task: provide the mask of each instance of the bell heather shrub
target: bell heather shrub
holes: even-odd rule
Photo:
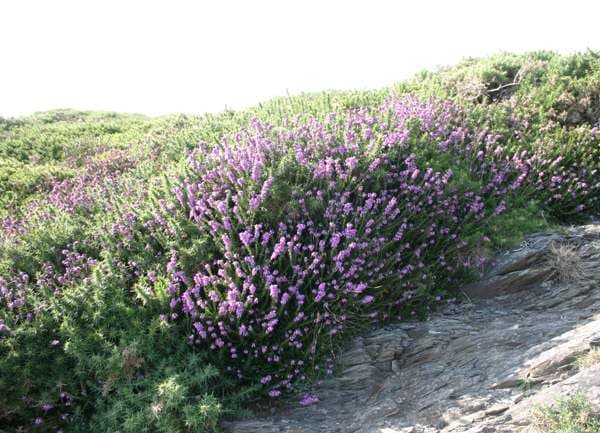
[[[330,93],[275,100],[245,112],[226,112],[216,116],[177,116],[155,119],[69,111],[45,113],[17,121],[0,121],[0,154],[11,159],[0,165],[0,390],[0,430],[35,432],[216,431],[220,417],[240,413],[240,403],[259,396],[270,402],[292,389],[307,391],[295,403],[317,405],[320,398],[309,390],[313,379],[334,374],[336,351],[351,335],[389,320],[425,318],[436,304],[456,301],[458,285],[480,273],[490,252],[529,231],[547,228],[549,223],[580,220],[600,212],[600,149],[597,119],[598,54],[590,53],[562,57],[547,52],[522,55],[502,55],[421,77],[380,92]],[[465,99],[464,81],[476,80],[478,97]],[[578,106],[565,106],[571,100],[566,95],[592,95]],[[518,80],[510,92],[494,93],[494,88]]]
[[[167,258],[165,280],[154,281],[154,290],[167,298],[171,312],[164,319],[189,324],[188,342],[212,351],[211,360],[244,383],[259,379],[269,396],[275,397],[318,370],[331,371],[330,358],[341,335],[372,321],[423,315],[432,301],[443,298],[470,270],[479,268],[485,259],[467,253],[484,238],[468,237],[504,212],[515,196],[531,196],[541,200],[549,213],[558,216],[576,214],[588,207],[597,209],[600,187],[595,176],[595,164],[565,166],[563,158],[542,150],[513,152],[503,135],[468,127],[460,107],[447,101],[392,98],[376,109],[353,109],[341,116],[330,113],[322,122],[312,118],[291,120],[278,129],[254,118],[246,129],[225,139],[210,149],[204,144],[187,156],[187,171],[156,204],[152,216],[122,223],[123,244],[131,241],[134,233],[141,238],[124,251],[139,251],[139,241]],[[201,238],[204,252],[198,255],[196,245]],[[461,172],[465,179],[455,179],[454,171]],[[433,167],[431,155],[439,156]]]

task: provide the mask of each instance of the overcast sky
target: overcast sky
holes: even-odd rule
[[[157,1],[109,0],[0,0],[0,116],[15,116],[55,108],[70,108],[144,113],[151,115],[181,112],[197,113],[249,106],[275,96],[328,89],[379,88],[410,76],[420,69],[455,63],[463,57],[485,55],[503,50],[522,52],[527,50],[550,49],[566,53],[600,47],[600,0],[542,1],[528,0],[478,1],[454,0],[280,1],[172,0]]]

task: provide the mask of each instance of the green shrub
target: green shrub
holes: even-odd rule
[[[534,425],[540,433],[597,433],[600,429],[600,416],[594,414],[590,405],[584,395],[580,394],[575,395],[559,399],[554,407],[547,406],[538,408],[534,415]]]

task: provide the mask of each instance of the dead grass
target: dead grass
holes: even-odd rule
[[[583,262],[576,249],[572,245],[557,243],[553,243],[550,247],[549,251],[546,256],[546,263],[552,270],[552,274],[551,278],[562,283],[580,281],[586,279],[586,273]]]
[[[575,363],[579,370],[583,369],[588,368],[600,363],[600,349],[596,348],[592,348],[591,350],[582,355],[576,359]]]
[[[144,360],[140,358],[135,347],[127,346],[122,352],[122,368],[124,372],[127,377],[131,377],[142,365]]]

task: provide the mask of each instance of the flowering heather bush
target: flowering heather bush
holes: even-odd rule
[[[78,284],[80,282],[88,283],[91,270],[97,261],[77,251],[78,243],[74,245],[70,245],[59,253],[61,265],[59,269],[51,263],[44,263],[40,273],[34,281],[30,279],[29,275],[23,272],[13,275],[11,279],[7,280],[0,276],[0,304],[9,314],[4,317],[11,317],[11,326],[23,320],[30,321],[46,306],[50,299],[60,296],[62,288]]]
[[[173,189],[182,215],[195,225],[200,236],[208,235],[218,252],[214,260],[195,262],[174,252],[166,269],[170,274],[168,292],[173,296],[170,302],[173,318],[182,313],[193,321],[190,342],[209,347],[227,361],[228,370],[246,380],[259,376],[273,397],[290,386],[294,378],[303,376],[330,349],[336,335],[366,319],[384,319],[401,313],[410,316],[426,298],[444,293],[448,281],[435,271],[454,275],[466,265],[446,256],[464,246],[458,238],[463,225],[486,217],[482,198],[471,191],[461,191],[453,185],[451,169],[441,172],[419,165],[409,143],[408,121],[422,113],[424,135],[446,138],[446,133],[434,125],[433,119],[449,115],[446,105],[439,109],[434,102],[425,105],[411,98],[389,115],[387,106],[374,116],[360,109],[339,120],[331,115],[324,124],[314,120],[295,122],[279,132],[255,120],[249,130],[207,153],[202,149],[189,157],[189,177]],[[420,224],[416,216],[425,211],[429,217],[426,224]]]
[[[44,317],[61,298],[63,288],[89,282],[88,275],[97,261],[77,251],[78,246],[76,242],[59,252],[60,267],[48,262],[44,264],[40,273],[33,279],[23,271],[10,276],[8,280],[0,276],[0,307],[2,311],[0,318],[0,346],[4,355],[9,359],[15,354],[10,347],[17,342],[44,344],[43,350],[52,353],[61,351],[61,343],[58,330],[45,328],[50,322]],[[18,368],[27,369],[27,373],[35,373],[22,384],[20,403],[36,426],[46,425],[58,428],[67,424],[73,416],[72,396],[66,389],[70,387],[64,383],[58,383],[56,389],[38,389],[40,382],[44,382],[44,372],[56,372],[55,368],[61,366],[51,366],[40,364],[40,360],[34,358],[34,366],[28,365],[31,361],[31,353],[22,353],[18,358]],[[6,399],[14,396],[15,389],[8,388],[0,400],[0,418],[7,417]],[[9,374],[10,365],[3,373]],[[8,376],[1,381],[11,381]]]
[[[516,195],[530,195],[543,200],[548,211],[559,216],[583,211],[586,206],[597,208],[599,189],[593,166],[564,166],[563,157],[554,157],[543,150],[511,153],[502,134],[466,127],[462,109],[447,101],[393,98],[376,109],[354,109],[342,116],[328,115],[324,121],[298,118],[278,129],[254,119],[246,130],[227,138],[210,150],[203,144],[187,157],[188,170],[180,182],[171,189],[175,200],[159,202],[153,216],[143,224],[148,236],[140,241],[158,248],[158,253],[168,253],[167,281],[154,279],[154,291],[168,294],[171,321],[185,316],[190,325],[189,342],[215,352],[213,361],[245,383],[259,379],[273,398],[316,369],[330,370],[330,358],[340,335],[372,321],[408,317],[421,313],[434,299],[441,299],[470,269],[482,266],[484,258],[467,254],[483,237],[473,239],[472,234],[503,212]],[[126,243],[141,231],[130,215],[120,226]],[[213,259],[199,258],[194,246],[201,238]],[[438,155],[437,166],[432,168],[431,155]],[[454,171],[468,178],[455,180]]]
[[[37,188],[45,193],[39,198],[30,200],[18,216],[14,213],[6,216],[1,222],[2,234],[6,237],[10,237],[25,231],[31,222],[47,221],[56,217],[56,213],[65,213],[70,214],[79,213],[88,214],[96,208],[106,211],[112,208],[117,198],[121,199],[130,198],[135,191],[131,189],[131,182],[127,182],[123,175],[133,168],[139,155],[131,154],[117,150],[112,150],[98,156],[87,156],[84,160],[84,168],[80,174],[63,179],[53,177],[39,184]]]
[[[323,94],[276,100],[244,112],[201,117],[179,116],[158,119],[75,112],[55,112],[15,121],[0,121],[0,154],[11,158],[0,166],[0,425],[0,431],[49,432],[216,431],[219,417],[239,411],[239,402],[254,396],[277,398],[291,389],[306,390],[313,378],[334,373],[336,350],[349,336],[388,320],[425,318],[436,304],[456,301],[458,285],[480,272],[489,253],[512,238],[555,222],[576,220],[600,213],[600,147],[596,111],[598,56],[593,53],[565,58],[545,53],[497,57],[424,76],[389,91]],[[318,404],[320,397],[306,391],[295,401],[302,406]],[[475,82],[478,98],[465,101],[464,87]],[[519,78],[519,83],[498,94],[493,90]],[[590,96],[577,105],[567,95]]]

